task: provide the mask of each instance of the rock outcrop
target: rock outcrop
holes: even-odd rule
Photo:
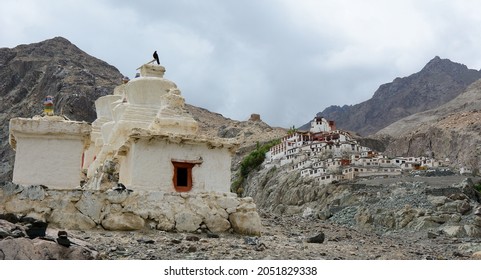
[[[342,225],[384,234],[399,230],[423,232],[427,235],[428,231],[449,236],[462,237],[481,237],[481,217],[475,214],[475,210],[480,206],[481,196],[474,188],[473,180],[462,176],[420,177],[402,177],[382,179],[362,179],[352,182],[343,182],[335,184],[321,185],[306,177],[302,178],[298,172],[287,172],[288,166],[278,168],[264,169],[257,173],[250,176],[244,186],[246,195],[252,197],[260,211],[282,215],[295,215],[326,220]]]
[[[31,218],[19,217],[13,214],[0,216],[0,260],[90,260],[98,258],[98,252],[93,249],[93,246],[79,239],[68,237],[67,231],[57,231],[59,238],[55,239],[54,235],[56,231],[50,230],[46,232],[46,223]],[[35,224],[44,224],[43,233],[39,236],[31,230],[35,228]]]

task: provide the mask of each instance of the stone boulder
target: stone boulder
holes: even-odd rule
[[[26,230],[28,229],[24,226],[15,224],[5,220],[0,219],[0,238],[12,237],[15,238],[22,237],[26,237],[27,235]]]
[[[143,229],[145,225],[145,220],[140,217],[134,214],[130,213],[116,213],[114,214],[110,214],[106,216],[102,222],[102,225],[105,229],[110,230],[128,231],[133,230],[138,230]]]
[[[262,231],[262,226],[259,214],[256,212],[236,212],[229,215],[229,220],[233,229],[236,233],[248,235],[253,235],[260,236]]]
[[[325,239],[325,234],[322,232],[321,232],[315,236],[307,238],[306,242],[309,243],[323,243]]]
[[[21,238],[7,238],[0,241],[0,260],[89,260],[96,259],[98,254],[97,252],[85,247],[79,246],[71,246],[68,248],[60,245],[55,242],[48,240],[36,238],[35,239]]]
[[[254,235],[260,236],[262,231],[262,226],[260,217],[257,211],[256,205],[251,197],[246,197],[239,200],[239,205],[236,210],[236,212],[230,214],[228,218],[234,231],[239,234]]]
[[[445,226],[440,229],[445,233],[445,234],[451,237],[464,237],[466,236],[466,232],[463,226]]]
[[[69,247],[62,246],[55,242],[54,233],[52,229],[46,230],[46,223],[27,217],[21,217],[11,214],[2,214],[0,220],[0,260],[84,260],[97,259],[98,252],[91,250],[92,246],[84,241],[74,238],[70,239],[73,241]]]
[[[76,211],[69,212],[61,210],[53,210],[51,215],[48,220],[48,222],[60,228],[72,229],[81,230],[87,230],[96,227],[96,223],[88,217]]]
[[[208,229],[213,232],[224,232],[230,229],[231,225],[227,219],[219,215],[212,215],[208,217],[207,217],[205,221],[205,223]]]
[[[75,204],[75,207],[82,213],[91,219],[96,223],[99,223],[100,221],[102,209],[104,206],[104,202],[100,196],[96,195],[95,196],[92,192],[86,191],[84,191],[82,196],[80,200]]]
[[[199,216],[190,211],[186,211],[178,213],[175,216],[175,221],[177,230],[187,232],[192,232],[197,230],[202,222],[202,218]]]
[[[481,251],[476,251],[478,252],[474,252],[472,255],[472,259],[479,260],[481,260]]]

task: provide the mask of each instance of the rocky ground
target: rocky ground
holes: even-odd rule
[[[204,233],[171,233],[155,230],[136,231],[130,232],[86,231],[67,231],[72,242],[77,242],[98,253],[95,257],[99,259],[122,260],[174,260],[178,259],[195,260],[274,260],[278,259],[309,260],[461,260],[476,259],[480,257],[481,243],[480,238],[454,238],[441,235],[435,236],[428,236],[424,233],[403,231],[382,235],[361,231],[326,221],[310,218],[301,218],[297,216],[284,217],[262,214],[264,231],[261,237],[250,237],[227,233],[211,236]],[[322,243],[310,243],[310,238],[317,236],[321,233],[325,235]],[[49,229],[47,234],[56,235],[57,229]]]
[[[0,218],[0,259],[97,259],[122,260],[330,260],[458,260],[481,259],[481,241],[479,230],[481,215],[477,195],[466,177],[457,176],[418,177],[409,176],[401,178],[375,178],[359,181],[351,185],[323,187],[330,194],[318,193],[316,200],[305,204],[297,213],[278,213],[259,207],[263,229],[260,237],[238,235],[230,232],[215,234],[200,229],[194,233],[180,233],[146,229],[138,231],[67,230],[67,236],[72,245],[68,248],[60,245],[59,231],[64,230],[48,226],[46,238],[27,239],[25,227],[7,223]],[[332,212],[325,217],[325,209]],[[322,204],[331,205],[327,208]]]

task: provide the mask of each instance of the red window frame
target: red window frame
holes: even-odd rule
[[[173,183],[174,189],[178,192],[187,192],[192,190],[192,170],[195,165],[195,163],[183,162],[172,161],[173,167],[174,165]],[[186,174],[184,175],[188,178],[179,178],[179,169],[186,169]],[[186,183],[185,185],[179,185],[180,180],[181,181],[187,182]],[[180,176],[185,176],[181,174]]]

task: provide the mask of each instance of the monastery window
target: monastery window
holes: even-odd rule
[[[172,161],[174,168],[173,181],[174,187],[177,192],[187,192],[191,190],[192,188],[192,168],[194,167],[195,163],[184,162],[180,162]]]

